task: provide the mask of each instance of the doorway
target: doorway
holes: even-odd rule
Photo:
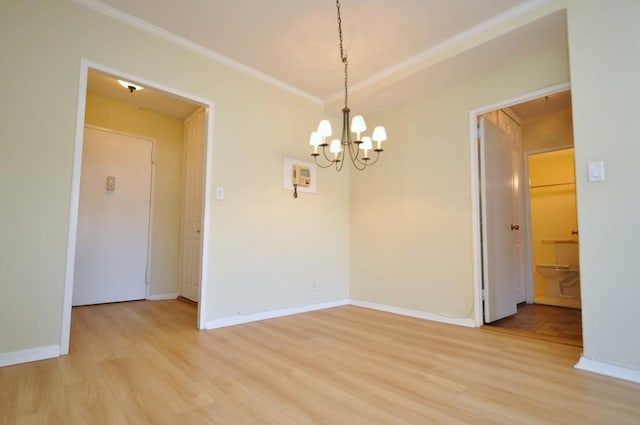
[[[533,317],[547,317],[550,326],[560,330],[556,334],[564,334],[562,328],[562,309],[556,310],[558,303],[545,310],[545,315],[530,312],[539,310],[535,304],[545,301],[540,295],[540,290],[545,284],[539,271],[548,266],[553,266],[557,269],[556,274],[572,274],[562,278],[561,290],[568,292],[575,282],[569,282],[577,268],[577,249],[571,261],[543,263],[532,258],[531,208],[530,191],[541,191],[536,184],[531,188],[528,159],[537,153],[571,147],[573,143],[569,88],[567,84],[547,89],[471,113],[476,161],[478,203],[476,207],[477,216],[476,261],[476,323],[480,326],[484,324],[499,325],[509,321],[508,328],[518,323],[522,324],[526,320],[515,320],[521,313]],[[551,248],[560,247],[560,257],[566,259],[564,252],[572,234],[577,238],[577,222],[574,217],[573,228],[565,235],[545,236],[544,241]],[[507,142],[488,142],[483,139],[487,132],[494,132],[498,126]],[[576,320],[567,320],[567,333],[578,334],[575,330]],[[502,164],[504,168],[502,176],[495,181],[496,166]],[[523,331],[534,337],[536,332],[523,325]],[[509,156],[517,158],[518,166],[508,164]],[[501,116],[507,125],[496,122],[495,116]],[[501,149],[492,148],[490,143],[507,146]],[[570,315],[581,318],[580,311],[571,311]],[[545,115],[550,117],[544,125],[540,125]],[[532,202],[538,207],[540,196]],[[544,324],[537,323],[534,327],[539,330]],[[501,242],[503,246],[496,248],[496,241]],[[559,221],[551,218],[546,220],[553,223]],[[496,190],[502,193],[502,197],[495,195]],[[556,281],[545,285],[554,287]],[[535,236],[539,242],[540,231]],[[559,313],[556,318],[554,311]]]
[[[78,213],[83,144],[88,81],[91,71],[133,82],[146,88],[154,88],[149,93],[163,94],[162,96],[180,100],[191,105],[195,104],[206,112],[203,122],[206,127],[203,133],[205,141],[203,165],[202,188],[203,197],[202,202],[203,217],[201,232],[201,260],[200,264],[199,301],[197,311],[197,329],[205,329],[206,321],[206,285],[208,273],[205,260],[209,249],[207,237],[210,225],[208,218],[211,205],[209,193],[211,175],[212,149],[213,104],[209,101],[154,82],[97,64],[82,59],[81,64],[77,119],[72,182],[72,191],[67,249],[67,257],[61,338],[61,354],[68,354],[69,348],[71,317],[75,263],[77,249]],[[135,106],[142,111],[158,107],[163,107],[164,103],[153,97],[147,100],[147,104]],[[122,95],[130,96],[135,95],[134,90],[124,90]],[[171,296],[174,298],[179,294],[175,293]],[[175,200],[180,205],[180,198]],[[178,282],[175,282],[176,291]],[[175,256],[179,255],[178,249]]]

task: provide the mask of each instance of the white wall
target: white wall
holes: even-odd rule
[[[60,345],[63,297],[80,65],[81,58],[214,102],[213,184],[226,187],[226,201],[214,202],[210,217],[212,225],[210,245],[207,319],[343,298],[348,295],[348,175],[320,171],[317,195],[302,195],[294,201],[290,192],[282,189],[282,157],[286,156],[308,160],[308,134],[324,116],[319,105],[234,70],[198,54],[132,28],[66,0],[46,1],[0,1],[0,49],[3,53],[0,107],[4,122],[0,127],[0,222],[1,226],[0,261],[0,353]],[[312,293],[310,279],[318,281],[319,291]]]
[[[640,370],[640,324],[637,311],[640,294],[640,275],[638,271],[638,258],[640,199],[638,192],[640,147],[637,124],[637,109],[640,96],[640,3],[636,0],[619,0],[603,2],[596,0],[570,0],[568,9],[569,35],[576,162],[576,172],[580,234],[580,253],[583,317],[584,357],[602,362]],[[605,161],[607,181],[591,184],[586,178],[586,169],[589,161]]]

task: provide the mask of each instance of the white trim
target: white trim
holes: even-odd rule
[[[478,117],[482,114],[556,93],[568,90],[572,87],[569,82],[565,82],[541,89],[510,99],[472,110],[469,112],[470,146],[471,206],[472,241],[473,255],[473,280],[475,301],[474,312],[475,325],[480,327],[483,323],[482,290],[482,255],[480,212],[480,187],[479,178],[478,145],[477,141],[479,133],[477,127]]]
[[[88,70],[89,65],[83,60],[81,60],[78,90],[77,112],[76,119],[76,131],[74,145],[74,153],[72,167],[71,193],[70,204],[66,260],[61,329],[60,354],[65,355],[69,352],[73,287],[76,245],[78,217],[79,203],[80,181],[82,160],[82,151],[83,143]]]
[[[303,313],[331,308],[348,305],[351,303],[347,298],[339,300],[315,304],[292,307],[249,314],[244,314],[239,313],[238,315],[214,320],[206,322],[206,329],[214,329],[252,322],[281,317]]]
[[[10,352],[0,353],[0,367],[2,367],[19,364],[59,357],[61,354],[61,347],[56,345],[44,346],[23,350]]]
[[[413,68],[422,69],[432,66],[429,62],[439,55],[449,50],[452,50],[468,42],[483,33],[508,23],[513,20],[554,2],[556,0],[530,0],[520,5],[516,6],[448,39],[409,58],[399,63],[384,69],[365,79],[357,83],[350,86],[350,93],[354,94],[358,92],[366,90],[371,87],[393,77],[393,76],[407,72]],[[342,92],[338,92],[326,99],[325,103],[333,102],[339,99],[343,96]],[[482,44],[488,40],[481,40]],[[555,12],[555,10],[548,12],[551,13]],[[559,10],[565,7],[559,7]]]
[[[524,187],[524,216],[526,232],[524,232],[525,254],[525,265],[526,269],[525,274],[525,280],[526,304],[533,304],[535,300],[535,284],[533,272],[533,261],[532,238],[531,215],[531,196],[529,183],[521,185]],[[529,152],[523,152],[523,182],[529,182]]]
[[[205,168],[204,195],[202,240],[201,250],[202,258],[201,271],[200,294],[198,305],[198,329],[206,329],[206,308],[208,288],[206,284],[209,273],[208,267],[209,249],[209,243],[211,228],[210,212],[212,211],[212,197],[211,193],[213,185],[213,146],[214,122],[213,105],[212,103],[205,107],[206,119],[207,124],[205,129],[206,133],[205,155],[206,159]]]
[[[186,39],[150,23],[146,21],[133,16],[113,7],[109,6],[98,0],[73,0],[74,2],[92,10],[124,23],[130,26],[170,42],[180,47],[182,47],[209,58],[215,61],[294,94],[317,104],[323,104],[322,100],[293,86],[255,69],[231,59],[199,44]]]
[[[76,131],[74,145],[74,153],[72,171],[71,192],[67,246],[67,254],[61,326],[61,336],[59,354],[68,354],[69,350],[74,272],[78,218],[79,195],[82,159],[82,148],[85,122],[84,118],[85,114],[87,83],[89,68],[128,80],[132,80],[204,106],[208,112],[207,129],[207,143],[206,147],[207,157],[206,167],[204,224],[203,233],[201,297],[198,306],[198,328],[203,330],[206,317],[206,301],[207,263],[209,248],[209,242],[207,236],[209,232],[209,214],[211,206],[209,190],[213,173],[213,102],[197,96],[120,71],[85,59],[80,60],[80,69],[76,123]]]
[[[472,239],[472,248],[473,256],[472,273],[474,293],[474,324],[478,327],[483,324],[482,284],[483,280],[482,255],[482,251],[483,247],[481,242],[482,228],[482,224],[480,219],[482,206],[480,200],[480,187],[479,146],[478,115],[470,111],[470,132],[471,146],[470,151],[471,171],[470,175],[471,179],[471,183]]]
[[[350,304],[355,306],[392,313],[400,315],[438,322],[467,327],[476,327],[474,319],[467,318],[451,317],[443,315],[404,308],[381,304],[357,300],[351,299]]]
[[[609,364],[581,356],[580,360],[574,367],[577,369],[594,373],[620,379],[630,381],[636,383],[640,383],[640,370],[627,368],[625,367]]]
[[[158,294],[148,295],[146,299],[151,301],[166,300],[171,300],[179,298],[177,293],[166,293],[164,294]]]

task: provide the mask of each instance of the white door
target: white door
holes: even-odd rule
[[[185,183],[184,199],[182,251],[181,255],[180,292],[182,297],[198,302],[200,293],[202,253],[202,230],[204,177],[206,129],[205,125],[206,113],[203,108],[185,120],[184,155]]]
[[[144,299],[146,294],[152,163],[152,141],[88,127],[84,134],[75,266],[73,290],[73,305],[82,305]]]
[[[512,221],[513,213],[513,182],[512,154],[514,147],[508,134],[481,116],[480,121],[482,209],[483,257],[484,305],[485,322],[489,323],[513,314],[517,313],[516,290],[517,269],[516,264],[516,253],[514,237],[516,230]]]

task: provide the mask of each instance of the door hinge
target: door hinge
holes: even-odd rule
[[[487,298],[487,292],[486,288],[483,288],[481,293],[482,299],[482,301],[485,301]]]

